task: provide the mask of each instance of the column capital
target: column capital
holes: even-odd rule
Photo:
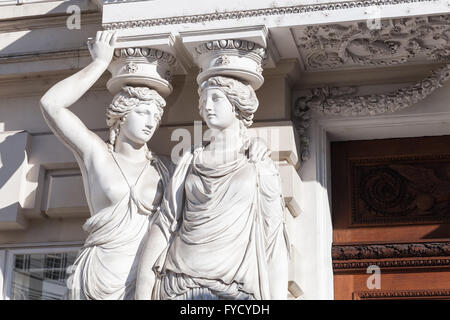
[[[268,31],[264,26],[241,28],[230,30],[212,30],[179,33],[182,41],[183,45],[190,57],[200,69],[197,79],[198,85],[211,76],[230,76],[247,82],[256,90],[261,87],[264,81],[262,74],[264,64],[266,64],[271,57],[267,52],[267,45]]]
[[[200,71],[196,81],[200,84],[208,78],[214,76],[229,76],[244,80],[252,86],[256,90],[263,84],[264,80],[262,73],[262,63],[266,56],[266,50],[261,46],[251,41],[237,39],[219,40],[209,41],[200,45],[195,48],[196,55],[195,59]]]
[[[172,92],[173,88],[170,82],[172,78],[173,70],[176,63],[176,58],[171,54],[158,49],[145,47],[130,47],[128,48],[119,48],[115,50],[113,60],[108,69],[111,73],[112,77],[107,83],[107,88],[113,94],[118,93],[125,85],[141,85],[149,87],[156,90],[165,98]]]

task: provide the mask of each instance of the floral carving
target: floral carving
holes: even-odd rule
[[[352,159],[349,164],[352,183],[351,210],[351,225],[391,225],[395,223],[444,223],[450,221],[449,197],[450,193],[450,181],[441,172],[448,167],[450,160],[450,155],[443,153],[423,156],[409,155],[383,157],[379,159],[369,158]],[[389,165],[384,161],[389,160]]]
[[[359,245],[333,245],[332,252],[332,256],[333,260],[347,260],[370,259],[402,258],[425,257],[435,257],[450,256],[450,242],[431,242],[427,243],[415,243],[393,244],[381,244]]]
[[[345,94],[341,90],[337,96],[332,93],[338,92],[337,89],[321,88],[313,90],[312,99],[308,101],[308,108],[324,115],[362,116],[371,116],[386,113],[392,113],[406,108],[422,100],[433,92],[437,88],[442,87],[443,83],[450,78],[450,64],[433,71],[431,75],[417,83],[395,91],[383,94],[375,94],[356,96]]]
[[[225,56],[222,56],[217,59],[216,60],[214,64],[216,66],[221,66],[230,64],[230,58],[228,56],[224,55]]]
[[[376,265],[382,268],[438,267],[450,265],[450,241],[444,242],[412,243],[369,244],[343,245],[333,245],[332,250],[333,268],[335,272],[344,272],[347,270],[355,269],[364,270],[371,265]]]
[[[173,77],[172,72],[168,71],[166,71],[164,75],[164,79],[170,82],[172,81]]]
[[[381,24],[381,30],[369,28],[366,22],[353,23],[344,25],[338,24],[308,26],[296,34],[297,44],[306,62],[308,68],[313,70],[335,68],[357,65],[392,65],[404,63],[415,58],[424,60],[443,61],[448,61],[450,57],[450,15],[440,15],[442,16],[419,17],[384,20]]]
[[[138,67],[135,63],[131,62],[127,63],[129,64],[126,64],[125,68],[128,73],[136,73],[138,69]]]

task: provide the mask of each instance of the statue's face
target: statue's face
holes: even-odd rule
[[[206,88],[203,92],[200,98],[201,111],[201,115],[207,125],[211,129],[216,129],[220,130],[225,129],[229,127],[236,121],[238,121],[234,112],[232,105],[224,93],[220,89],[214,88]]]
[[[127,138],[136,143],[141,144],[147,143],[153,135],[158,125],[158,109],[156,103],[152,103],[148,104],[141,104],[135,107],[129,112],[126,115],[120,125],[120,133],[125,135]]]

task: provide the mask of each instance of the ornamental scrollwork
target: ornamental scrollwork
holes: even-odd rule
[[[427,257],[435,257],[450,256],[450,242],[445,242],[413,243],[372,244],[362,245],[364,244],[356,245],[333,245],[332,252],[332,256],[333,260],[352,260],[375,259],[400,258]]]
[[[308,26],[301,30],[294,31],[297,44],[309,70],[317,70],[365,65],[366,66],[385,66],[401,64],[410,61],[423,61],[446,62],[450,57],[450,15],[442,15],[438,16],[430,16],[382,20],[379,29],[373,28],[366,22],[358,22],[343,24],[317,25]]]
[[[309,143],[308,130],[311,112],[324,116],[373,116],[381,114],[396,112],[407,108],[422,100],[428,96],[438,88],[442,87],[445,82],[450,78],[450,64],[441,67],[433,71],[430,76],[416,83],[394,91],[386,93],[362,95],[356,95],[357,91],[357,87],[326,87],[310,89],[308,93],[298,98],[294,104],[293,116],[297,131],[303,144],[301,148],[301,160],[306,162],[309,158]]]

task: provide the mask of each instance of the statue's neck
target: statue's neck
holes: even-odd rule
[[[115,152],[127,159],[134,162],[140,162],[144,159],[146,159],[146,155],[148,151],[147,143],[140,144],[133,141],[123,135],[119,134],[115,144]]]
[[[242,137],[240,131],[240,123],[241,122],[237,121],[228,127],[224,129],[211,129],[211,142],[208,146],[208,150],[223,151],[227,151],[240,150],[243,144]]]

